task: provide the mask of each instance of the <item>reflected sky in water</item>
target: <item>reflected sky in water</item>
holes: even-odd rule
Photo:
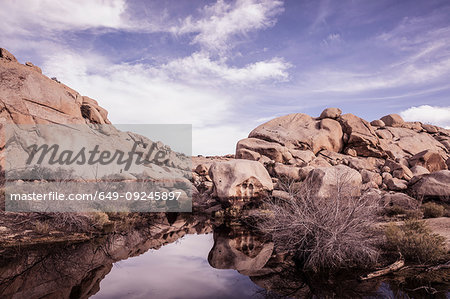
[[[257,286],[246,276],[240,274],[235,270],[221,270],[212,268],[207,261],[208,254],[214,243],[212,233],[203,235],[188,235],[173,243],[164,246],[157,250],[151,250],[139,256],[115,263],[112,270],[101,282],[99,292],[91,298],[193,298],[258,298],[258,291],[262,290]]]

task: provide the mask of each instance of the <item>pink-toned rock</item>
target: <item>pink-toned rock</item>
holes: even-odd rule
[[[422,166],[426,168],[430,172],[431,172],[448,169],[445,161],[439,153],[431,150],[425,150],[415,155],[408,160],[409,164],[411,167],[416,166]]]
[[[348,156],[344,158],[344,164],[350,167],[359,171],[363,170],[364,169],[375,172],[384,164],[384,160],[382,159],[371,157],[354,157]]]
[[[274,165],[267,170],[269,170],[269,174],[273,177],[277,177],[282,179],[293,180],[298,180],[300,179],[299,172],[300,168],[290,165],[286,165],[279,163],[275,163],[275,165]]]
[[[239,141],[236,146],[236,159],[252,159],[257,158],[259,156],[253,153],[258,153],[259,155],[268,157],[270,159],[276,161],[274,162],[286,163],[293,158],[288,149],[278,143],[274,142],[269,142],[261,139],[255,138],[247,138]]]
[[[311,150],[314,154],[324,149],[338,152],[342,150],[343,145],[342,138],[342,129],[338,122],[332,119],[328,119],[317,120],[305,114],[298,113],[296,114],[291,114],[276,118],[261,125],[256,128],[249,134],[249,138],[256,138],[277,143],[290,149],[305,150]]]
[[[431,134],[439,132],[438,131],[438,130],[435,126],[428,124],[422,124],[422,127],[426,132]]]
[[[363,169],[360,173],[361,173],[363,185],[364,184],[371,182],[375,183],[377,187],[381,185],[382,183],[382,178],[380,174]]]
[[[97,124],[105,124],[105,122],[103,118],[101,116],[98,110],[94,108],[95,107],[89,105],[83,104],[80,109],[81,111],[81,113],[84,118],[89,120],[89,122]]]
[[[443,144],[438,141],[429,134],[425,132],[418,133],[416,131],[404,128],[392,127],[385,128],[393,135],[392,140],[380,139],[381,146],[386,153],[392,158],[407,158],[426,150],[430,150],[437,152],[443,156],[447,156],[447,150]]]
[[[409,183],[408,187],[408,191],[415,196],[436,199],[446,202],[450,202],[450,170],[442,170],[414,177]]]
[[[343,129],[344,133],[348,135],[347,147],[353,149],[357,152],[358,156],[373,157],[382,157],[386,155],[380,147],[379,140],[374,130],[370,124],[366,121],[352,114],[344,114],[338,119]]]
[[[430,172],[429,170],[424,167],[417,165],[415,166],[414,166],[410,169],[413,174],[413,176],[418,176],[424,174],[429,174]]]
[[[399,191],[406,190],[407,188],[407,181],[396,178],[392,178],[385,181],[388,189],[394,191]]]
[[[407,210],[412,209],[417,209],[419,206],[419,201],[403,193],[393,192],[388,192],[382,196],[381,201],[382,205],[386,207],[398,206],[403,208]]]
[[[339,166],[327,167],[322,167],[316,168],[310,171],[303,184],[315,196],[322,198],[329,198],[336,195],[338,193],[338,189],[342,189],[354,196],[360,195],[362,184],[361,174],[355,170],[343,165],[337,165]]]
[[[396,114],[391,114],[384,116],[380,119],[384,122],[386,126],[395,127],[399,127],[403,126],[404,122],[403,118],[400,115]]]
[[[259,161],[261,158],[261,154],[245,148],[241,148],[236,154],[236,158],[239,159],[244,159],[248,160]]]
[[[6,61],[13,62],[17,62],[17,60],[14,55],[13,56],[10,52],[3,48],[0,48],[0,58]]]
[[[312,166],[308,166],[300,168],[299,173],[300,180],[304,180],[313,169],[316,169]]]
[[[385,123],[381,120],[372,120],[374,121],[370,122],[371,125],[375,127],[384,127],[385,125]]]
[[[417,132],[421,132],[423,130],[421,122],[405,122],[402,127],[413,130]]]
[[[81,107],[83,103],[82,96],[72,89],[62,84],[56,82],[41,74],[40,69],[32,64],[22,65],[8,52],[2,48],[0,63],[0,72],[2,76],[0,83],[0,106],[7,108],[1,112],[0,118],[4,118],[6,122],[11,122],[19,124],[51,123],[66,124],[83,124],[87,122],[92,122],[93,118],[98,123],[106,123],[105,117],[101,117],[105,122],[100,121],[101,112],[91,111],[92,118],[86,120],[81,113]],[[99,108],[103,113],[107,114],[103,108]]]
[[[346,154],[353,157],[357,157],[357,151],[355,149],[351,148],[347,148],[345,151]]]
[[[309,166],[316,167],[314,168],[321,167],[329,167],[333,165],[330,163],[325,159],[321,156],[318,156],[309,163]]]
[[[312,151],[308,150],[300,150],[290,149],[289,151],[293,157],[296,161],[295,163],[290,163],[301,167],[307,166],[306,165],[314,159],[316,158],[316,157]]]
[[[209,174],[214,184],[213,196],[217,197],[222,200],[235,199],[248,199],[257,198],[265,196],[268,192],[273,190],[273,183],[267,171],[261,163],[255,161],[245,160],[230,160],[232,161],[220,162],[214,162],[209,169]]]
[[[327,109],[323,110],[319,118],[320,119],[328,118],[335,119],[339,117],[342,113],[342,110],[338,108],[325,108]]]
[[[41,68],[38,68],[40,67],[34,65],[34,64],[30,62],[26,62],[25,65],[32,68],[33,70],[37,71],[37,72],[42,74],[42,72]]]
[[[378,137],[383,139],[390,140],[394,137],[393,136],[390,132],[389,130],[383,129],[379,129],[375,131],[377,132],[376,133]]]
[[[83,96],[82,99],[82,104],[90,106],[96,109],[105,123],[110,124],[109,120],[108,119],[108,111],[100,106],[99,105],[95,100],[90,98],[86,96]]]
[[[413,176],[412,172],[411,171],[408,167],[403,164],[394,161],[390,159],[387,159],[384,166],[385,166],[389,167],[392,172],[394,177],[400,179],[410,180]]]
[[[195,172],[200,175],[202,176],[206,176],[208,174],[208,170],[209,170],[208,166],[204,164],[198,164],[196,168],[195,167]]]

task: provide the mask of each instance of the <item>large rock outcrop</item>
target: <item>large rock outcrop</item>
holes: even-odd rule
[[[321,150],[329,150],[338,152],[343,148],[342,133],[342,129],[338,122],[332,119],[326,118],[319,120],[313,118],[305,114],[297,113],[280,117],[267,122],[257,127],[249,134],[249,138],[255,138],[278,143],[290,149],[301,150],[310,150],[315,154]]]
[[[439,127],[417,122],[406,122],[398,114],[389,114],[371,123],[350,113],[344,114],[337,108],[327,108],[316,118],[300,113],[291,114],[276,118],[261,125],[251,131],[248,137],[239,141],[236,147],[236,158],[258,161],[266,167],[276,183],[282,177],[294,181],[316,180],[317,193],[327,195],[331,175],[335,166],[347,166],[363,175],[361,188],[366,190],[371,188],[404,192],[409,191],[408,182],[415,176],[448,169],[450,162],[450,131]],[[450,192],[447,185],[444,189]]]
[[[136,154],[140,154],[148,163],[143,164],[133,163],[129,169],[124,167],[124,163],[111,163],[91,165],[85,161],[82,166],[78,166],[73,163],[42,163],[41,166],[53,169],[71,164],[73,173],[76,178],[82,177],[89,181],[112,175],[117,179],[127,180],[150,179],[159,182],[171,190],[182,188],[189,193],[191,189],[190,176],[191,172],[191,158],[183,154],[174,152],[168,146],[135,133],[121,131],[112,125],[108,119],[108,112],[98,104],[96,100],[81,95],[76,91],[54,79],[46,77],[39,68],[31,63],[22,64],[10,53],[4,49],[0,49],[0,166],[4,169],[14,171],[24,168],[28,156],[30,145],[58,145],[60,149],[59,154],[66,150],[71,150],[74,156],[84,148],[88,151],[97,147],[98,152],[107,151],[111,154],[128,154],[136,145]],[[156,152],[161,152],[161,159],[157,161],[153,159]],[[153,156],[144,156],[153,148]],[[106,160],[112,157],[108,156]]]
[[[24,65],[19,63],[13,55],[4,49],[0,50],[0,118],[3,122],[21,124],[45,124],[49,123],[64,124],[77,124],[94,123],[109,124],[106,110],[100,107],[96,101],[87,97],[83,97],[79,93],[65,85],[47,77],[37,70],[33,64],[29,63]]]

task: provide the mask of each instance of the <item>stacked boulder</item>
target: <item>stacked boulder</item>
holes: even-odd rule
[[[334,174],[354,172],[352,183],[362,191],[375,190],[380,194],[400,192],[419,197],[430,197],[445,200],[450,193],[450,130],[418,122],[405,122],[399,114],[389,114],[380,119],[369,122],[352,114],[343,114],[339,108],[327,108],[316,118],[300,113],[291,114],[273,119],[255,128],[248,137],[237,142],[235,157],[244,161],[234,164],[244,163],[248,160],[256,161],[263,165],[274,182],[274,189],[280,189],[277,183],[280,177],[315,185],[318,194],[326,196]],[[216,166],[209,169],[210,177],[217,177],[221,167]],[[228,175],[233,176],[233,168],[227,168]],[[240,195],[232,192],[235,197]],[[213,189],[217,187],[214,181]]]

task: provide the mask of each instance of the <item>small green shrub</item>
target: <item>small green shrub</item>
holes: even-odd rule
[[[425,218],[434,218],[441,217],[444,215],[445,209],[444,207],[440,205],[433,202],[428,202],[424,204],[423,204],[421,208],[423,212]]]
[[[399,226],[392,223],[387,226],[385,232],[387,242],[386,244],[388,249],[399,251],[404,256],[406,260],[423,263],[427,263],[436,261],[442,258],[446,253],[446,249],[444,241],[445,239],[441,236],[436,234],[432,234],[429,228],[428,229],[423,221],[413,220],[406,220],[404,224]]]

